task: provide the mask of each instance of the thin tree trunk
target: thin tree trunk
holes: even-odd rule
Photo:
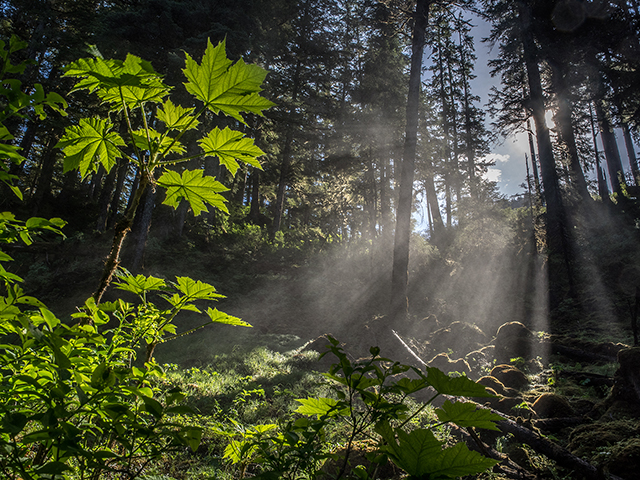
[[[530,150],[532,167],[534,177],[534,181],[536,197],[536,203],[544,204],[544,200],[541,189],[541,184],[539,175],[538,170],[538,165],[536,152],[535,148],[534,143],[533,131],[530,117],[527,120],[527,127],[529,147]]]
[[[601,198],[603,202],[609,201],[609,192],[607,186],[606,179],[601,168],[600,155],[598,148],[597,141],[597,136],[593,114],[591,105],[589,105],[589,114],[591,126],[593,143],[597,174],[598,191]]]
[[[549,131],[545,119],[545,109],[544,98],[538,63],[536,48],[530,27],[531,21],[531,13],[528,5],[521,1],[517,1],[517,6],[521,23],[521,31],[524,59],[527,72],[530,97],[530,103],[535,125],[544,191],[547,208],[547,246],[551,256],[558,259],[550,258],[549,267],[549,277],[555,281],[565,277],[568,281],[570,294],[574,294],[573,280],[569,240],[567,232],[567,222],[561,195]],[[556,305],[559,300],[555,291],[551,287],[552,306]],[[562,272],[560,266],[564,263],[567,272]]]
[[[607,115],[604,109],[604,102],[600,99],[596,99],[594,103],[595,107],[596,115],[600,132],[609,174],[609,180],[612,188],[612,192],[622,196],[621,180],[624,180],[624,172],[622,166],[621,159],[614,131]]]
[[[103,233],[105,230],[109,212],[110,206],[114,197],[114,190],[116,183],[116,178],[119,168],[113,167],[105,179],[103,188],[102,188],[98,202],[99,210],[98,219],[96,225],[96,229],[99,233]]]
[[[140,203],[133,230],[135,245],[134,243],[133,256],[131,263],[131,269],[138,272],[142,266],[144,256],[144,252],[146,245],[151,224],[152,216],[155,204],[156,192],[155,184],[151,183],[147,188]]]
[[[425,34],[428,23],[429,8],[432,0],[417,0],[412,37],[412,49],[411,64],[406,112],[406,130],[401,172],[394,247],[390,312],[392,319],[408,316],[408,276],[409,248],[411,232],[411,220],[413,193],[413,185],[417,140],[418,116],[420,101],[420,91],[422,67],[422,62],[425,40]]]
[[[588,191],[586,180],[580,164],[572,120],[572,107],[568,89],[561,67],[555,61],[551,61],[552,78],[556,93],[557,107],[556,120],[558,124],[560,139],[565,146],[568,157],[569,177],[580,198],[585,202],[590,201],[591,197]]]
[[[123,160],[118,167],[117,179],[113,196],[110,206],[106,225],[106,229],[111,229],[114,227],[116,218],[119,210],[120,202],[124,185],[124,182],[129,171],[129,163]]]
[[[640,172],[634,146],[629,127],[628,123],[622,121],[622,127],[624,138],[626,148],[632,173],[636,186],[640,186]]]
[[[31,203],[32,215],[37,216],[42,205],[43,199],[50,195],[51,191],[51,185],[55,164],[57,159],[55,146],[58,142],[59,136],[54,134],[49,139],[40,163],[40,169],[35,190],[31,198]]]

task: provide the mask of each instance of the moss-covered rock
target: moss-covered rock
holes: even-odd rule
[[[534,344],[538,343],[534,335],[526,326],[519,322],[509,322],[500,326],[497,332],[494,340],[495,350],[495,358],[500,363],[508,362],[513,358],[521,357],[525,359],[529,359],[534,357]]]
[[[457,356],[463,356],[472,351],[482,347],[489,339],[483,331],[475,325],[472,325],[465,322],[456,321],[445,327],[437,330],[431,335],[431,345],[441,351],[451,349]]]
[[[575,413],[569,402],[562,396],[552,393],[544,393],[533,403],[532,408],[536,413],[539,418],[560,418],[573,416]]]
[[[507,387],[519,390],[526,386],[529,382],[525,374],[517,368],[511,365],[501,364],[493,368],[490,375],[498,379]]]
[[[471,373],[471,369],[468,363],[462,358],[454,360],[450,359],[446,353],[441,353],[432,358],[427,364],[431,367],[434,367],[439,369],[446,373],[457,372],[467,374]]]

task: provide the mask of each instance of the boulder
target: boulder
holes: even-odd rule
[[[445,351],[450,348],[457,356],[463,356],[472,351],[482,347],[489,340],[485,333],[478,327],[464,322],[456,321],[446,327],[438,329],[431,335],[430,344],[438,351]]]
[[[545,393],[536,399],[531,408],[534,410],[539,418],[560,418],[573,416],[575,413],[568,401],[562,396],[552,393]]]
[[[481,378],[476,382],[486,387],[491,389],[500,395],[508,397],[514,397],[518,395],[518,391],[512,388],[507,387],[501,382],[496,378],[492,376],[485,376]]]
[[[529,382],[525,374],[517,368],[511,365],[502,364],[492,368],[490,375],[498,379],[507,387],[519,390],[526,386]]]
[[[437,355],[428,362],[427,361],[428,366],[437,368],[446,373],[457,372],[467,374],[471,372],[469,365],[464,359],[451,360],[447,354],[442,353]]]
[[[519,322],[509,322],[500,326],[497,332],[494,340],[495,350],[495,358],[500,363],[508,362],[513,358],[521,357],[525,359],[529,359],[534,357],[534,345],[537,341],[534,335],[526,326]]]

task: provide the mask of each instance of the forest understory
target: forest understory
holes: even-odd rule
[[[155,356],[160,364],[175,365],[184,371],[212,369],[223,358],[245,358],[262,349],[287,358],[302,371],[327,371],[335,360],[329,353],[317,362],[313,354],[327,351],[328,335],[339,340],[347,355],[355,361],[367,357],[371,346],[381,347],[381,356],[420,368],[428,365],[454,375],[463,374],[487,387],[496,398],[476,400],[504,416],[501,432],[452,432],[483,453],[504,460],[488,478],[608,478],[634,479],[640,462],[639,349],[634,347],[632,320],[635,310],[635,286],[640,279],[640,254],[635,227],[624,215],[608,216],[608,206],[595,205],[592,221],[580,225],[580,231],[591,240],[581,245],[584,258],[590,257],[591,263],[574,262],[582,278],[577,299],[567,296],[550,311],[539,284],[547,273],[544,256],[534,252],[531,219],[525,210],[494,210],[484,221],[460,227],[448,245],[435,246],[417,234],[412,238],[410,316],[400,323],[391,323],[385,314],[389,299],[389,258],[383,247],[370,242],[358,244],[270,244],[258,227],[239,227],[235,233],[210,238],[198,234],[197,222],[179,239],[162,236],[162,229],[152,230],[141,274],[170,279],[184,274],[216,285],[228,298],[221,300],[219,308],[252,324],[253,329],[212,325],[157,347]],[[103,255],[108,252],[109,235],[76,233],[56,247],[44,244],[42,253],[16,254],[17,272],[26,278],[25,288],[59,312],[72,313],[91,293],[97,281]],[[181,332],[198,325],[197,317],[186,315],[178,323]],[[602,250],[598,231],[619,232],[607,238],[609,249]],[[109,290],[105,302],[122,295]],[[171,478],[187,478],[172,470]]]

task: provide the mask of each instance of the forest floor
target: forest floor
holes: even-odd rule
[[[326,334],[337,338],[351,358],[366,357],[371,346],[379,346],[383,356],[420,367],[425,364],[450,372],[463,373],[494,391],[497,397],[486,404],[601,469],[629,480],[634,479],[640,466],[640,429],[638,405],[613,399],[612,391],[618,367],[617,353],[633,345],[629,329],[614,320],[603,322],[571,313],[563,324],[561,316],[555,319],[557,327],[541,330],[527,328],[521,318],[495,318],[489,323],[443,315],[439,318],[427,309],[414,311],[411,320],[393,326],[381,312],[386,311],[388,278],[380,272],[385,270],[383,265],[375,265],[365,256],[341,257],[326,255],[293,263],[283,255],[256,257],[239,268],[226,267],[224,258],[201,255],[187,260],[178,250],[170,253],[151,246],[143,273],[170,279],[180,274],[211,283],[229,297],[218,305],[219,309],[249,322],[254,328],[209,325],[193,334],[158,346],[156,356],[160,363],[175,364],[183,368],[202,367],[215,362],[216,356],[265,348],[282,353],[316,349],[322,353],[327,341],[321,339]],[[90,295],[100,270],[100,255],[108,250],[107,236],[96,239],[68,241],[58,253],[42,255],[41,261],[22,265],[28,288],[59,314],[69,314]],[[563,470],[531,446],[507,434],[499,446],[516,464],[541,478],[582,478],[570,468]],[[188,315],[178,321],[180,331],[198,326],[202,319]],[[326,359],[316,367],[319,371],[326,370],[332,361]],[[495,444],[496,438],[486,437],[486,442]]]

